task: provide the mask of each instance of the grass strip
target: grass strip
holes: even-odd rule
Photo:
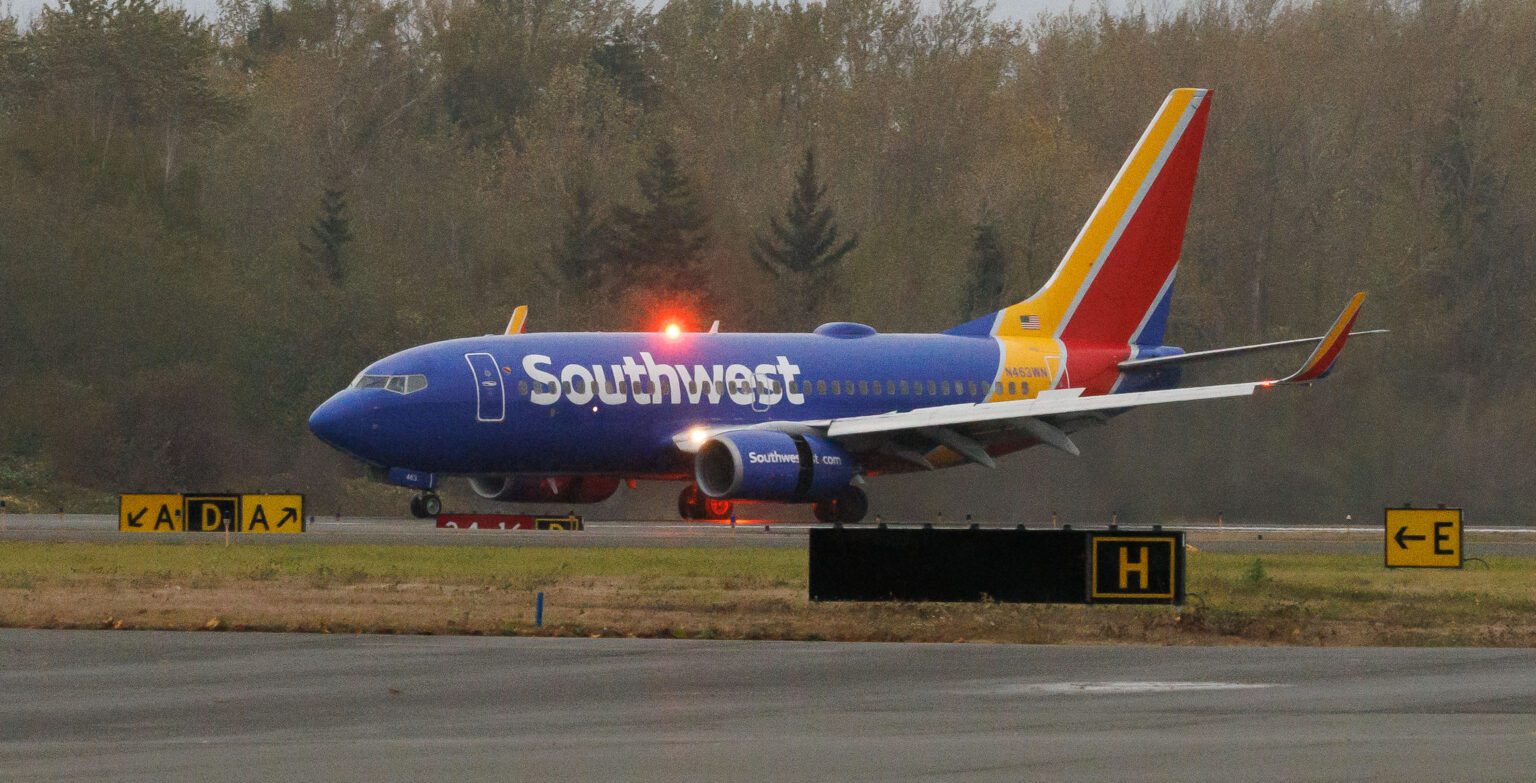
[[[1329,554],[1246,555],[1194,552],[1189,555],[1189,605],[1182,608],[995,604],[811,603],[806,598],[806,556],[803,550],[759,548],[578,548],[321,544],[222,547],[221,542],[7,543],[0,546],[0,625],[17,627],[214,629],[397,633],[519,634],[711,638],[1074,643],[1533,646],[1536,638],[1536,557],[1489,557],[1489,567],[1453,571],[1387,571],[1377,556]],[[532,626],[533,594],[546,592],[545,626]]]

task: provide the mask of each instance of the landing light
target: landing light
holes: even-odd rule
[[[707,433],[703,427],[693,427],[689,433],[689,440],[695,445],[702,445],[707,438]]]
[[[680,325],[674,322],[667,324],[664,329],[664,332],[668,339],[676,339],[680,337],[682,331]]]

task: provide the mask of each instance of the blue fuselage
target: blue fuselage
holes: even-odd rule
[[[375,383],[355,383],[323,404],[311,417],[311,429],[329,444],[377,466],[459,475],[526,474],[613,474],[633,478],[682,478],[692,470],[673,438],[691,428],[776,421],[813,421],[935,406],[1029,397],[1058,382],[1066,361],[1064,345],[1050,340],[1005,362],[1003,345],[994,338],[917,334],[881,335],[853,330],[855,337],[817,334],[609,333],[550,333],[456,339],[408,349],[374,363],[358,379],[380,379]],[[1114,377],[1098,379],[1107,390],[1130,391],[1112,367],[1129,349],[1105,350],[1102,363]],[[1144,377],[1135,389],[1168,379]],[[386,382],[403,376],[419,380]]]

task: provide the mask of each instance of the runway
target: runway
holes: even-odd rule
[[[737,526],[670,520],[588,520],[582,532],[439,530],[432,521],[404,518],[320,517],[301,535],[245,535],[241,542],[275,545],[302,543],[405,544],[424,545],[670,547],[772,547],[805,548],[812,523],[744,523]],[[1371,525],[1286,525],[1242,523],[1184,525],[1169,523],[1168,528],[1186,530],[1188,542],[1205,551],[1261,554],[1308,553],[1381,553],[1382,528]],[[210,534],[119,534],[114,515],[29,514],[0,517],[0,540],[93,541],[105,542],[207,540]],[[1536,555],[1536,528],[1471,526],[1467,530],[1469,557]],[[892,526],[914,526],[916,521],[891,520]],[[1003,526],[999,521],[985,521],[985,526]]]
[[[889,780],[1528,780],[1536,760],[1536,650],[1061,647],[443,637],[410,637],[7,630],[0,640],[0,766],[7,780],[632,780],[636,781]]]

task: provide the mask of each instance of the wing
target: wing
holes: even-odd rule
[[[675,444],[684,452],[693,453],[710,438],[723,432],[745,429],[761,429],[820,435],[836,441],[853,453],[887,455],[931,470],[934,450],[942,446],[965,461],[995,467],[993,451],[1010,450],[1009,444],[1044,443],[1076,456],[1080,452],[1068,434],[1132,408],[1180,402],[1247,396],[1274,386],[1309,383],[1327,375],[1337,361],[1365,295],[1357,293],[1299,370],[1279,379],[1140,392],[1084,396],[1081,389],[1048,390],[1032,399],[929,407],[914,410],[834,419],[766,422],[758,424],[693,429],[673,436]]]

